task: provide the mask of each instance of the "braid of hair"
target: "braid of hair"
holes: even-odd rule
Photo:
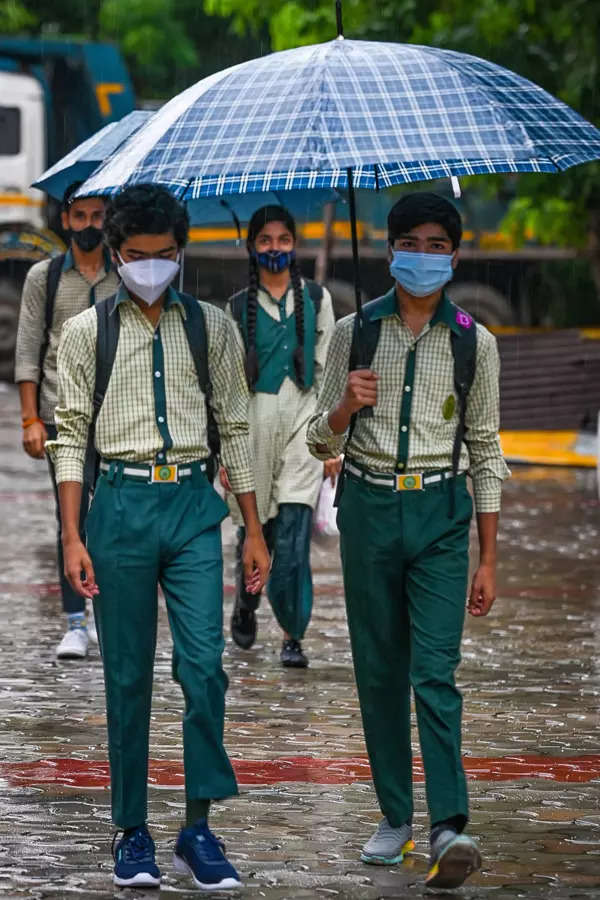
[[[249,256],[249,274],[247,304],[247,330],[248,340],[245,367],[249,390],[254,391],[259,375],[258,355],[256,345],[256,334],[258,303],[258,290],[259,280],[258,265],[255,257]]]
[[[294,352],[294,367],[298,384],[302,390],[305,386],[305,365],[304,342],[305,334],[304,311],[304,294],[298,265],[295,259],[290,263],[290,276],[294,294],[294,306],[297,346]]]

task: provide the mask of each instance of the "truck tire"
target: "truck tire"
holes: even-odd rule
[[[459,282],[448,286],[448,294],[453,302],[471,314],[475,320],[486,326],[498,326],[514,324],[514,313],[507,298],[494,288],[477,282]]]
[[[0,380],[7,381],[12,381],[14,377],[14,360],[20,300],[20,288],[16,283],[3,277],[0,281]]]

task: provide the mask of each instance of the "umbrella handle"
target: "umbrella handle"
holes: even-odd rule
[[[363,419],[369,418],[373,418],[374,414],[374,408],[371,406],[365,406],[358,410],[357,417]],[[355,370],[365,370],[370,368],[370,366],[364,365],[358,365]]]

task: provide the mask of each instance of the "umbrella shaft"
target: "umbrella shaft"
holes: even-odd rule
[[[339,37],[343,37],[343,32],[342,9],[342,4],[341,0],[336,0],[336,13],[337,35]]]
[[[357,313],[362,320],[362,296],[360,276],[359,256],[357,232],[356,202],[354,188],[352,167],[347,167],[347,178],[351,232],[354,284]]]

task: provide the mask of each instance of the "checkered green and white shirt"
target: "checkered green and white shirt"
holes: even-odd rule
[[[98,271],[94,280],[90,282],[75,266],[71,250],[66,253],[55,298],[52,326],[50,330],[48,347],[43,364],[43,374],[39,370],[40,350],[44,339],[46,307],[46,289],[50,260],[44,260],[32,266],[28,271],[23,290],[19,318],[15,359],[15,379],[17,383],[27,381],[37,383],[42,381],[38,414],[45,423],[53,424],[57,396],[57,382],[56,359],[62,329],[66,321],[99,301],[115,293],[120,280],[111,265],[110,256],[105,252],[104,264]]]
[[[103,458],[142,463],[183,463],[209,457],[205,403],[183,325],[184,308],[175,291],[169,289],[156,330],[121,285],[117,298],[120,321],[119,341],[110,381],[96,425],[96,448]],[[95,371],[97,320],[95,310],[89,309],[68,321],[64,327],[58,353],[58,404],[55,415],[58,437],[46,445],[56,467],[57,482],[82,480],[89,425],[92,417]],[[213,389],[212,405],[221,436],[221,453],[234,493],[254,491],[249,443],[248,392],[241,353],[230,322],[222,311],[208,303],[202,303],[207,329],[209,370]],[[173,443],[162,460],[157,455],[164,450],[166,432]],[[156,363],[158,348],[164,362],[160,369]],[[162,399],[166,401],[164,415],[159,415]]]
[[[398,314],[395,292],[393,288],[382,300],[380,337],[371,367],[380,376],[377,385],[378,399],[373,418],[358,418],[354,432],[346,450],[347,455],[374,471],[393,473],[396,469],[403,428],[408,439],[408,452],[403,474],[450,468],[458,414],[454,385],[454,363],[450,338],[451,328],[457,327],[449,300],[444,296],[433,318],[416,338]],[[478,323],[476,369],[474,381],[468,396],[466,420],[467,432],[461,453],[459,471],[469,471],[472,478],[477,512],[497,512],[500,507],[502,481],[510,475],[502,454],[499,439],[499,358],[495,337]],[[307,440],[312,453],[319,459],[335,456],[344,450],[346,435],[334,435],[328,423],[328,417],[341,400],[346,385],[354,319],[353,315],[338,321],[330,346],[316,412],[309,422]],[[413,392],[409,423],[401,426],[401,406],[404,392]],[[407,360],[412,347],[416,352],[413,384],[407,382]],[[316,445],[324,445],[327,451],[320,453]]]

